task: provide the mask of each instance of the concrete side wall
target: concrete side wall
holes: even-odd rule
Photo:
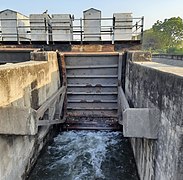
[[[56,92],[60,85],[60,80],[58,66],[57,57],[56,53],[49,52],[47,53],[41,53],[36,60],[36,55],[34,55],[36,61],[32,61],[18,64],[14,65],[4,65],[0,66],[0,109],[7,107],[12,108],[17,108],[21,109],[24,108],[31,109],[31,108],[35,109],[39,107],[44,102],[55,92]],[[39,128],[38,132],[34,135],[29,136],[25,135],[0,135],[0,179],[3,180],[15,179],[17,180],[26,178],[22,175],[31,168],[30,167],[39,153],[45,141],[44,140],[45,135],[49,132],[50,127],[44,128]],[[2,125],[4,129],[12,134],[24,134],[25,130],[23,126],[17,126],[17,123],[20,123],[18,119],[17,122],[12,121],[12,122],[8,124],[6,119],[3,119],[0,113],[1,131],[3,131]],[[17,115],[15,111],[15,114],[9,114],[9,121],[13,120]],[[22,121],[23,124],[23,118]]]
[[[131,141],[140,177],[140,179],[145,180],[181,180],[183,176],[183,150],[182,152],[183,144],[183,112],[182,114],[183,106],[183,78],[179,76],[157,70],[135,62],[134,63],[135,59],[127,61],[126,72],[125,87],[125,91],[127,98],[132,106],[140,108],[158,108],[161,113],[161,119],[159,123],[158,140],[150,140],[142,138],[132,138]]]

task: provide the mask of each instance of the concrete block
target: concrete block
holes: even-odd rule
[[[57,58],[57,54],[58,53],[54,52],[49,51],[51,52],[47,52],[43,51],[45,52],[32,52],[30,53],[30,57],[32,61],[50,61],[58,59]]]
[[[84,22],[84,41],[100,41],[101,39],[101,11],[93,8],[91,8],[83,12]]]
[[[37,132],[37,127],[36,114],[34,110],[30,108],[11,107],[7,107],[9,106],[5,107],[1,107],[0,110],[0,134],[13,135],[35,135]]]
[[[50,19],[52,18],[47,14],[45,13],[41,14],[30,14],[29,18],[30,20],[31,39],[33,41],[47,41],[49,37],[48,36],[48,31],[51,25]]]
[[[0,16],[1,22],[0,21],[1,26],[0,28],[1,32],[0,41],[29,41],[30,39],[30,34],[27,32],[30,32],[30,25],[28,17],[18,12],[8,9],[7,9],[0,12]],[[18,27],[20,26],[22,27],[18,29],[18,37],[17,34],[17,27]]]
[[[160,118],[160,114],[158,110],[157,109],[143,108],[127,108],[123,113],[123,133],[125,137],[148,138],[146,139],[157,139],[158,131],[158,125]]]
[[[127,59],[128,61],[137,62],[151,61],[152,57],[151,53],[147,51],[128,51],[127,54]]]
[[[115,21],[114,24],[115,22],[114,36],[114,40],[131,40],[132,38],[132,13],[114,13],[113,16],[114,19],[115,17]]]
[[[53,14],[52,17],[51,21],[52,23],[52,33],[53,41],[72,41],[73,39],[73,31],[72,18],[70,14]]]

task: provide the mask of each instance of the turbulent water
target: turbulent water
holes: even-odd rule
[[[123,138],[122,133],[118,132],[94,131],[69,131],[67,132],[62,132],[55,138],[53,143],[48,146],[39,158],[35,167],[30,175],[29,180],[138,180],[138,178],[131,148],[127,139]]]

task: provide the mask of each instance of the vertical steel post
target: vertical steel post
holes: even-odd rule
[[[112,32],[112,44],[114,44],[114,40],[115,40],[114,36],[115,24],[115,17],[113,17],[113,21]]]
[[[81,37],[81,44],[83,44],[83,39],[82,35],[83,37],[82,30],[82,18],[80,18],[80,29],[81,35],[80,33]]]
[[[19,35],[18,24],[18,19],[16,25],[16,29],[17,33],[16,31],[17,35],[17,41],[19,45],[20,43]]]
[[[121,104],[122,104],[119,92],[119,90],[121,87],[122,74],[122,70],[123,66],[122,68],[123,53],[119,53],[118,66],[118,122],[122,122],[122,113]]]
[[[143,42],[143,33],[144,21],[144,15],[141,20],[141,39],[140,40],[142,44]]]
[[[49,36],[47,24],[47,20],[48,19],[44,18],[45,29],[46,39],[46,43],[49,44]]]

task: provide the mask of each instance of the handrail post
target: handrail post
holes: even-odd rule
[[[80,33],[81,37],[81,44],[83,44],[83,39],[82,35],[83,37],[82,30],[82,18],[80,18],[80,29],[81,35]]]
[[[46,37],[46,44],[49,44],[49,36],[47,23],[47,19],[45,17],[44,20],[45,29]]]
[[[141,20],[142,24],[141,22],[141,39],[140,40],[142,44],[143,42],[143,32],[144,20],[144,15]]]
[[[16,29],[17,33],[16,31],[17,35],[17,41],[19,45],[20,43],[19,34],[18,25],[18,21],[17,19]]]
[[[114,34],[115,26],[115,17],[113,17],[113,21],[112,32],[112,44],[114,44],[114,43],[115,37],[114,39],[115,33]]]

